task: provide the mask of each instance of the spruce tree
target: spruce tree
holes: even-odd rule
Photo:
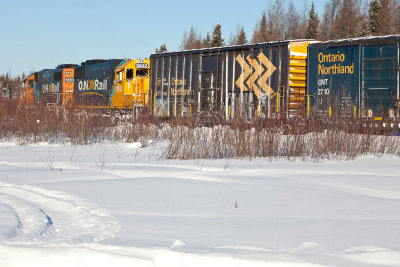
[[[240,33],[238,37],[237,44],[238,45],[243,45],[248,43],[248,42],[243,26],[240,31]]]
[[[269,40],[268,31],[267,18],[265,13],[264,11],[260,21],[257,24],[253,33],[252,42],[255,43],[267,42]]]
[[[234,34],[231,35],[229,42],[230,45],[243,45],[248,43],[248,41],[244,30],[243,27],[238,26],[238,27]]]
[[[370,35],[369,28],[368,19],[366,14],[365,13],[361,13],[358,18],[357,30],[356,31],[356,37],[364,37]]]
[[[260,38],[260,42],[266,42],[268,41],[267,24],[267,20],[266,15],[264,12],[260,23],[260,33],[259,31]]]
[[[213,38],[211,46],[214,47],[220,47],[225,45],[225,41],[222,37],[221,29],[221,25],[219,24],[217,24],[214,28],[213,34]]]
[[[160,54],[166,52],[167,52],[166,44],[165,43],[161,45],[159,49],[156,48],[155,52],[156,54]]]
[[[161,45],[159,51],[159,53],[163,53],[168,51],[165,43]]]
[[[206,38],[204,38],[202,44],[203,48],[210,48],[212,43],[211,41],[210,34],[207,32]]]
[[[318,30],[319,20],[317,15],[315,11],[315,6],[313,2],[312,3],[311,9],[309,13],[308,25],[306,33],[306,39],[316,39],[318,34]]]
[[[381,9],[381,5],[379,0],[372,0],[370,3],[368,12],[369,12],[368,20],[369,28],[369,33],[372,35],[377,35],[377,34],[379,30],[379,14]]]

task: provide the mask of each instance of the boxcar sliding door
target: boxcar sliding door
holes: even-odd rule
[[[388,116],[393,117],[396,103],[398,87],[398,49],[397,44],[381,44],[377,45],[365,45],[363,51],[363,87],[364,107],[368,117],[374,117],[377,119]]]
[[[200,56],[201,65],[199,76],[199,89],[198,93],[199,101],[199,111],[219,111],[222,107],[221,103],[222,99],[222,57],[216,53],[211,54],[204,54]]]

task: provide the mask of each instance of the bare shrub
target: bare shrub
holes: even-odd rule
[[[286,158],[290,159],[307,157],[312,159],[331,158],[342,160],[350,160],[362,155],[370,155],[381,156],[385,154],[389,154],[398,156],[400,152],[400,137],[393,136],[393,129],[371,122],[367,122],[344,115],[339,115],[344,113],[338,112],[335,117],[323,120],[283,119],[268,119],[257,117],[251,120],[240,117],[228,121],[221,119],[204,119],[199,124],[199,117],[186,117],[184,123],[178,123],[179,117],[162,129],[161,138],[169,141],[162,157],[170,159],[190,159],[255,158],[259,157],[278,158]]]
[[[67,109],[59,107],[49,107],[36,105],[30,106],[19,106],[17,101],[13,100],[0,100],[0,107],[2,111],[0,117],[0,138],[4,140],[15,140],[21,144],[42,142],[57,143],[70,143],[74,145],[80,145],[110,141],[124,141],[126,137],[123,132],[127,127],[118,128],[117,126],[124,123],[123,119],[115,120],[115,114],[98,110],[72,109]]]
[[[59,107],[28,106],[19,106],[16,100],[0,100],[0,139],[8,141],[16,141],[20,144],[41,142],[58,143],[68,143],[75,146],[106,142],[139,142],[141,147],[148,147],[156,141],[164,142],[161,158],[168,159],[226,159],[243,158],[247,159],[258,158],[285,158],[290,159],[301,158],[350,160],[362,155],[374,155],[379,157],[386,154],[400,156],[400,136],[394,136],[394,130],[374,121],[355,119],[344,111],[337,111],[330,119],[275,118],[276,119],[257,117],[249,118],[240,113],[233,119],[228,120],[217,114],[207,114],[199,113],[184,117],[180,116],[166,120],[154,117],[146,109],[124,112],[111,110],[67,109]]]

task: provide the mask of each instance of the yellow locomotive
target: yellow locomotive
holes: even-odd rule
[[[149,97],[149,82],[150,60],[146,59],[143,60],[139,59],[129,59],[124,61],[119,65],[115,69],[114,89],[113,87],[111,106],[117,108],[143,107],[148,105]]]

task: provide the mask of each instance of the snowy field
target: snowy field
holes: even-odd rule
[[[300,160],[295,161],[259,159],[255,160],[157,161],[159,151],[154,148],[138,148],[138,144],[116,144],[76,147],[44,144],[23,146],[7,143],[0,143],[0,266],[58,266],[227,266],[400,266],[400,158],[390,157],[379,158],[365,157],[350,162]]]

